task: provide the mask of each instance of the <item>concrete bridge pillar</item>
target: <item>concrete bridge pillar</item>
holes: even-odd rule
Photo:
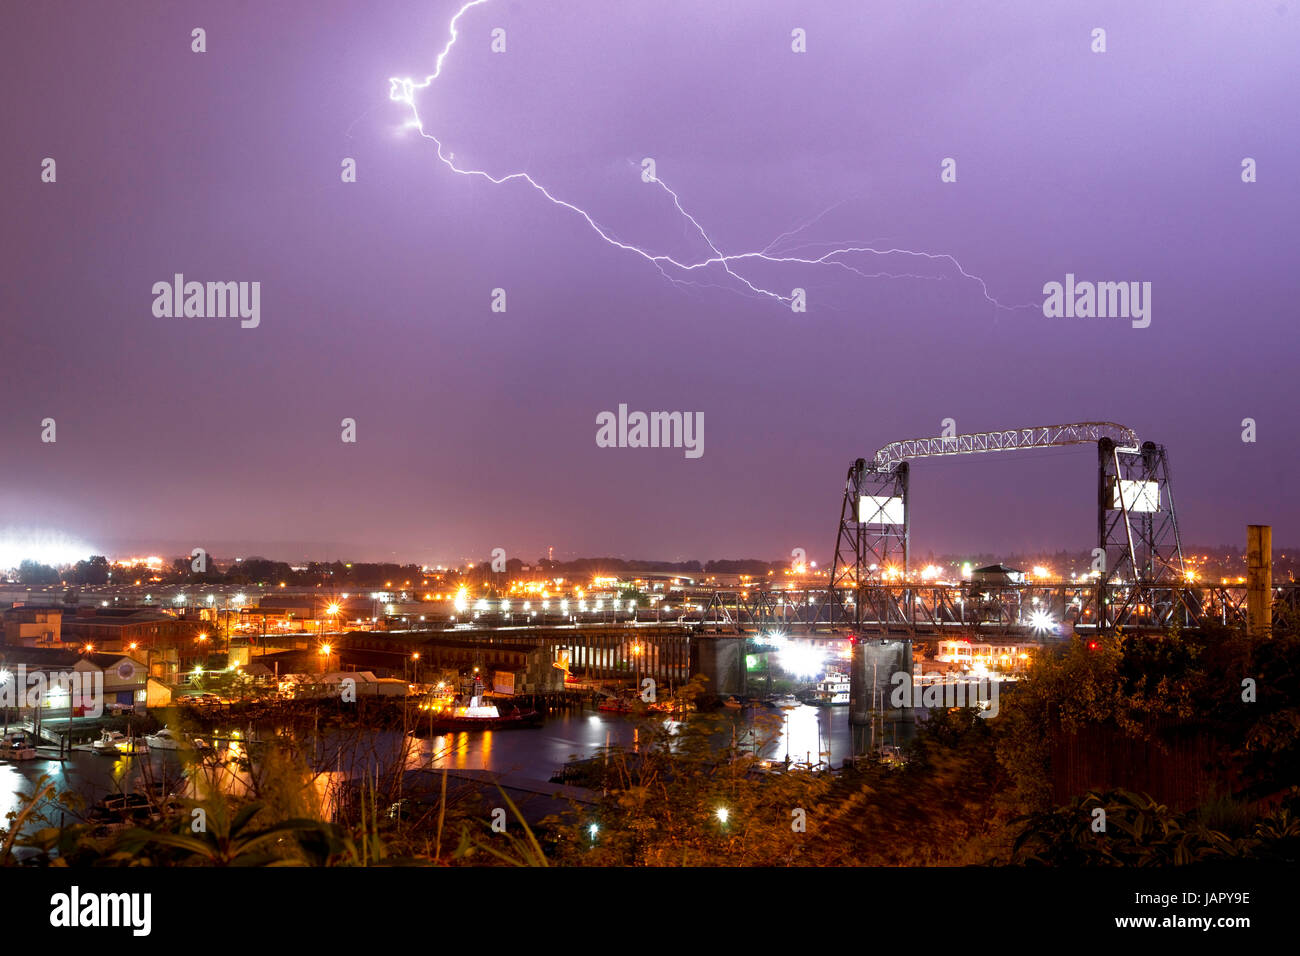
[[[745,655],[746,641],[744,637],[727,637],[719,636],[702,638],[691,643],[698,659],[691,669],[692,674],[702,674],[709,679],[704,693],[724,698],[731,696],[742,696],[746,694],[746,664]]]
[[[906,693],[905,702],[911,704],[911,677],[913,669],[912,641],[904,639],[858,637],[853,644],[850,671],[850,696],[849,719],[854,756],[864,755],[887,741],[884,731],[885,722],[915,722],[915,709],[911,706],[895,706],[895,691],[901,684],[893,679],[896,673],[907,674],[903,687]]]

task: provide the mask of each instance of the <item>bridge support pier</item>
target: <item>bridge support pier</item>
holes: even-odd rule
[[[850,698],[849,719],[854,757],[866,755],[890,740],[886,732],[886,723],[911,723],[915,721],[915,709],[909,706],[895,706],[897,701],[911,702],[911,678],[913,670],[912,642],[908,639],[858,637],[853,644],[850,671]],[[906,698],[894,692],[906,681]],[[907,676],[896,680],[894,675],[902,673]]]
[[[746,637],[714,637],[694,642],[693,646],[697,651],[697,660],[691,670],[692,674],[703,674],[708,680],[704,693],[722,698],[746,695]]]

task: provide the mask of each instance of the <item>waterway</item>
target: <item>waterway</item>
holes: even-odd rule
[[[416,741],[413,747],[406,748],[400,731],[329,732],[299,740],[322,772],[321,787],[345,778],[382,771],[403,758],[409,768],[491,770],[507,778],[547,781],[571,760],[593,756],[606,746],[632,748],[648,745],[646,719],[585,709],[548,715],[541,728],[453,733]],[[185,763],[176,751],[156,751],[134,757],[108,757],[79,750],[62,762],[50,759],[0,763],[0,815],[15,809],[21,802],[20,794],[31,794],[43,775],[48,775],[58,792],[75,792],[89,805],[112,793],[129,793],[143,788],[150,781],[165,783],[175,793],[185,778]],[[823,708],[804,705],[788,710],[722,711],[717,736],[720,746],[734,745],[778,762],[842,764],[852,751],[847,707]],[[911,726],[887,727],[881,743],[904,743]],[[222,747],[239,749],[243,744],[227,742]]]

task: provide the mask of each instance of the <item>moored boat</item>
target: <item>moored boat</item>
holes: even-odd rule
[[[99,739],[93,742],[92,747],[93,752],[107,756],[132,756],[147,753],[148,748],[142,741],[117,731],[104,730]]]
[[[485,702],[482,697],[474,695],[467,706],[456,706],[448,713],[435,714],[427,721],[422,720],[413,732],[417,736],[434,735],[451,732],[481,730],[499,730],[536,727],[541,725],[542,715],[536,710],[522,710],[517,707],[503,715],[495,704]]]
[[[0,759],[15,760],[23,760],[34,759],[38,756],[35,739],[24,731],[15,731],[4,735],[0,743]]]
[[[850,692],[851,684],[848,676],[837,672],[828,672],[823,680],[818,683],[810,702],[818,706],[848,706],[850,702]]]
[[[94,741],[92,745],[94,752],[106,755],[116,755],[119,751],[119,746],[126,743],[126,735],[116,731],[104,730],[100,738]]]
[[[153,734],[143,735],[143,741],[150,749],[161,750],[172,750],[191,749],[192,744],[170,729],[165,727]]]

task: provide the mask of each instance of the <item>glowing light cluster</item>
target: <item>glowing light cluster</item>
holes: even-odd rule
[[[55,567],[70,565],[89,557],[92,549],[88,544],[60,532],[31,529],[7,528],[0,532],[0,570],[17,569],[25,560]]]

